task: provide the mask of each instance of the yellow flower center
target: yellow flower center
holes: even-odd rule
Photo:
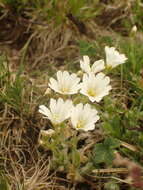
[[[109,71],[114,67],[111,65],[106,65],[106,70]]]
[[[53,114],[53,119],[54,121],[58,121],[60,118],[59,114]]]
[[[94,97],[96,94],[94,89],[88,89],[87,93],[89,94],[87,95]]]
[[[85,122],[84,120],[79,120],[79,122],[77,124],[76,128],[79,129],[80,129],[84,128]]]
[[[62,93],[68,93],[69,92],[69,88],[63,87],[60,89]]]

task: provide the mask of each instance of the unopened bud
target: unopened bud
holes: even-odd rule
[[[133,37],[136,35],[137,29],[136,25],[134,25],[131,30],[130,35]]]
[[[135,24],[134,26],[133,26],[131,31],[135,33],[137,32],[137,28]]]

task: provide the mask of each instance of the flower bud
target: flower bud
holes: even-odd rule
[[[136,25],[134,25],[131,30],[134,34],[135,33],[137,32],[137,28]]]
[[[131,30],[130,32],[130,36],[133,37],[135,36],[137,32],[137,28],[136,25],[134,25]]]

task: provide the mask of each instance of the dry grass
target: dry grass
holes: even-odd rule
[[[64,65],[64,61],[68,61],[79,58],[79,40],[84,40],[90,42],[92,42],[105,36],[111,36],[117,39],[117,34],[113,31],[117,31],[124,34],[128,35],[130,31],[122,31],[127,29],[120,23],[127,18],[131,20],[132,15],[131,8],[133,1],[128,1],[124,2],[116,2],[112,4],[100,4],[103,8],[102,13],[94,19],[79,20],[80,23],[85,25],[86,31],[82,32],[79,25],[74,22],[66,17],[66,20],[62,23],[55,27],[55,23],[54,21],[47,23],[40,21],[37,17],[30,20],[15,16],[11,17],[11,15],[9,12],[1,21],[1,25],[4,25],[2,32],[0,36],[0,44],[7,44],[12,49],[16,49],[16,51],[10,52],[13,58],[14,54],[18,51],[17,55],[19,62],[20,56],[19,51],[28,41],[27,48],[27,55],[26,62],[28,62],[27,69],[33,70],[34,69],[45,69],[50,63],[50,66]]]

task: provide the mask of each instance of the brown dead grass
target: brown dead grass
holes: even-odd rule
[[[92,19],[89,19],[85,21],[79,20],[77,24],[73,21],[68,18],[68,16],[65,22],[56,27],[54,21],[46,24],[41,22],[35,18],[31,20],[26,19],[20,16],[13,15],[12,13],[9,13],[4,17],[0,20],[0,25],[2,26],[0,36],[0,42],[2,46],[5,45],[6,49],[9,53],[11,58],[18,56],[16,62],[18,63],[21,57],[19,50],[26,44],[27,48],[25,61],[27,64],[27,70],[40,69],[45,69],[48,64],[55,66],[64,64],[64,61],[70,61],[74,59],[78,59],[80,55],[79,52],[79,47],[78,40],[84,40],[88,42],[92,42],[105,36],[111,36],[115,39],[117,36],[116,31],[124,35],[128,35],[128,31],[122,26],[121,22],[125,19],[131,17],[131,9],[132,1],[120,1],[120,3],[114,2],[116,3],[107,4],[101,3],[102,8],[103,6],[102,14]],[[84,25],[85,31],[80,28],[80,23]]]

